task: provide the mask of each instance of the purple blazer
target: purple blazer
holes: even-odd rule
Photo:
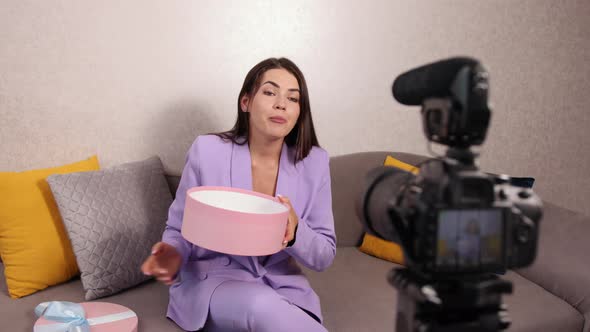
[[[326,151],[314,146],[308,156],[294,165],[294,149],[284,144],[281,152],[276,192],[289,198],[299,219],[295,244],[269,257],[259,257],[228,255],[201,248],[186,241],[180,233],[187,189],[197,186],[224,186],[252,190],[251,158],[248,144],[238,145],[213,135],[205,135],[197,138],[190,148],[175,199],[169,210],[167,225],[163,235],[163,241],[172,245],[178,250],[182,258],[182,263],[178,278],[170,288],[170,298],[167,315],[185,330],[197,330],[203,327],[207,318],[211,295],[217,286],[227,280],[261,281],[270,286],[292,303],[309,311],[322,320],[319,297],[313,290],[297,263],[316,271],[322,271],[331,265],[336,253],[336,241],[332,208],[329,157]]]

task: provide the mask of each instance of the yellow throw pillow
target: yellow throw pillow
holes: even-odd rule
[[[10,297],[19,298],[28,295],[45,288],[68,280],[79,273],[74,254],[59,212],[50,189],[45,179],[48,175],[99,170],[98,158],[94,156],[88,159],[59,167],[19,172],[0,172],[0,255],[3,261],[6,280]]]
[[[405,171],[410,172],[414,174],[418,174],[419,170],[418,168],[414,166],[401,161],[394,158],[390,156],[387,156],[385,162],[384,161],[384,166],[396,167]]]
[[[365,234],[361,245],[359,248],[360,251],[375,257],[399,264],[404,265],[404,260],[402,248],[396,243],[384,240],[370,234]],[[419,170],[418,168],[387,155],[384,166],[396,167],[405,171],[417,174]]]
[[[358,249],[362,252],[378,258],[402,265],[404,265],[403,251],[400,246],[396,243],[385,240],[367,233],[365,233],[362,244]]]

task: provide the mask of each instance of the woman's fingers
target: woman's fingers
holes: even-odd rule
[[[282,245],[284,249],[287,245],[289,241],[288,239],[289,237],[289,225],[288,223],[286,229],[282,244]]]
[[[141,270],[144,275],[150,276],[152,275],[150,270],[148,268],[144,268],[142,265]]]
[[[167,285],[170,285],[174,283],[173,276],[174,272],[172,271],[174,268],[168,260],[170,257],[170,252],[167,248],[165,243],[161,242],[157,242],[152,248],[151,254],[141,266],[141,271],[146,275],[155,277],[159,281]]]
[[[155,270],[158,264],[156,255],[160,253],[161,251],[161,242],[157,242],[152,248],[151,254],[145,261],[142,265],[141,267],[141,271],[146,275],[153,275],[157,272]]]
[[[156,271],[155,275],[157,280],[167,285],[171,285],[174,282],[172,273],[166,268],[161,267],[156,269]]]
[[[288,223],[286,229],[284,240],[285,241],[289,242],[288,241],[292,240],[294,233],[294,228],[291,223]]]
[[[287,205],[289,209],[289,216],[285,236],[283,242],[283,248],[285,248],[288,244],[294,237],[294,233],[298,220],[289,198],[281,195],[277,195],[281,203]]]
[[[289,221],[287,225],[286,230],[285,236],[283,240],[283,247],[286,247],[291,240],[293,240],[294,236],[294,227],[292,223],[292,222]]]
[[[153,270],[154,260],[152,256],[151,256],[142,264],[141,269],[141,271],[146,275],[153,275]]]
[[[152,248],[151,254],[155,256],[159,255],[163,250],[163,243],[161,242],[157,242]]]
[[[154,276],[157,280],[166,284],[169,285],[173,283],[172,275],[169,270],[168,270],[164,268],[160,268],[156,267],[151,270],[151,274],[148,274]]]
[[[288,205],[289,208],[292,209],[292,206],[289,198],[285,196],[279,195],[277,195],[277,196],[282,203]]]
[[[172,280],[171,276],[161,276],[156,278],[158,281],[165,282],[163,283],[170,282]]]
[[[141,268],[142,272],[146,275],[154,276],[158,278],[164,276],[168,276],[170,273],[170,271],[159,263],[157,258],[154,256],[150,256],[142,266]]]

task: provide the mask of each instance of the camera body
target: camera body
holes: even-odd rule
[[[462,163],[454,159],[446,158],[432,160],[421,166],[419,174],[402,187],[397,200],[392,202],[388,208],[389,217],[399,235],[399,240],[403,248],[408,267],[429,275],[451,277],[457,275],[477,274],[502,271],[506,269],[526,266],[532,263],[536,255],[541,209],[541,201],[530,189],[517,187],[510,185],[507,178],[492,176],[479,171],[475,165]]]

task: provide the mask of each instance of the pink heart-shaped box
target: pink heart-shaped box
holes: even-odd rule
[[[274,254],[282,249],[289,213],[289,208],[274,197],[248,190],[226,187],[202,186],[189,189],[187,193],[181,233],[186,240],[203,248],[227,254],[249,256],[260,256]]]

